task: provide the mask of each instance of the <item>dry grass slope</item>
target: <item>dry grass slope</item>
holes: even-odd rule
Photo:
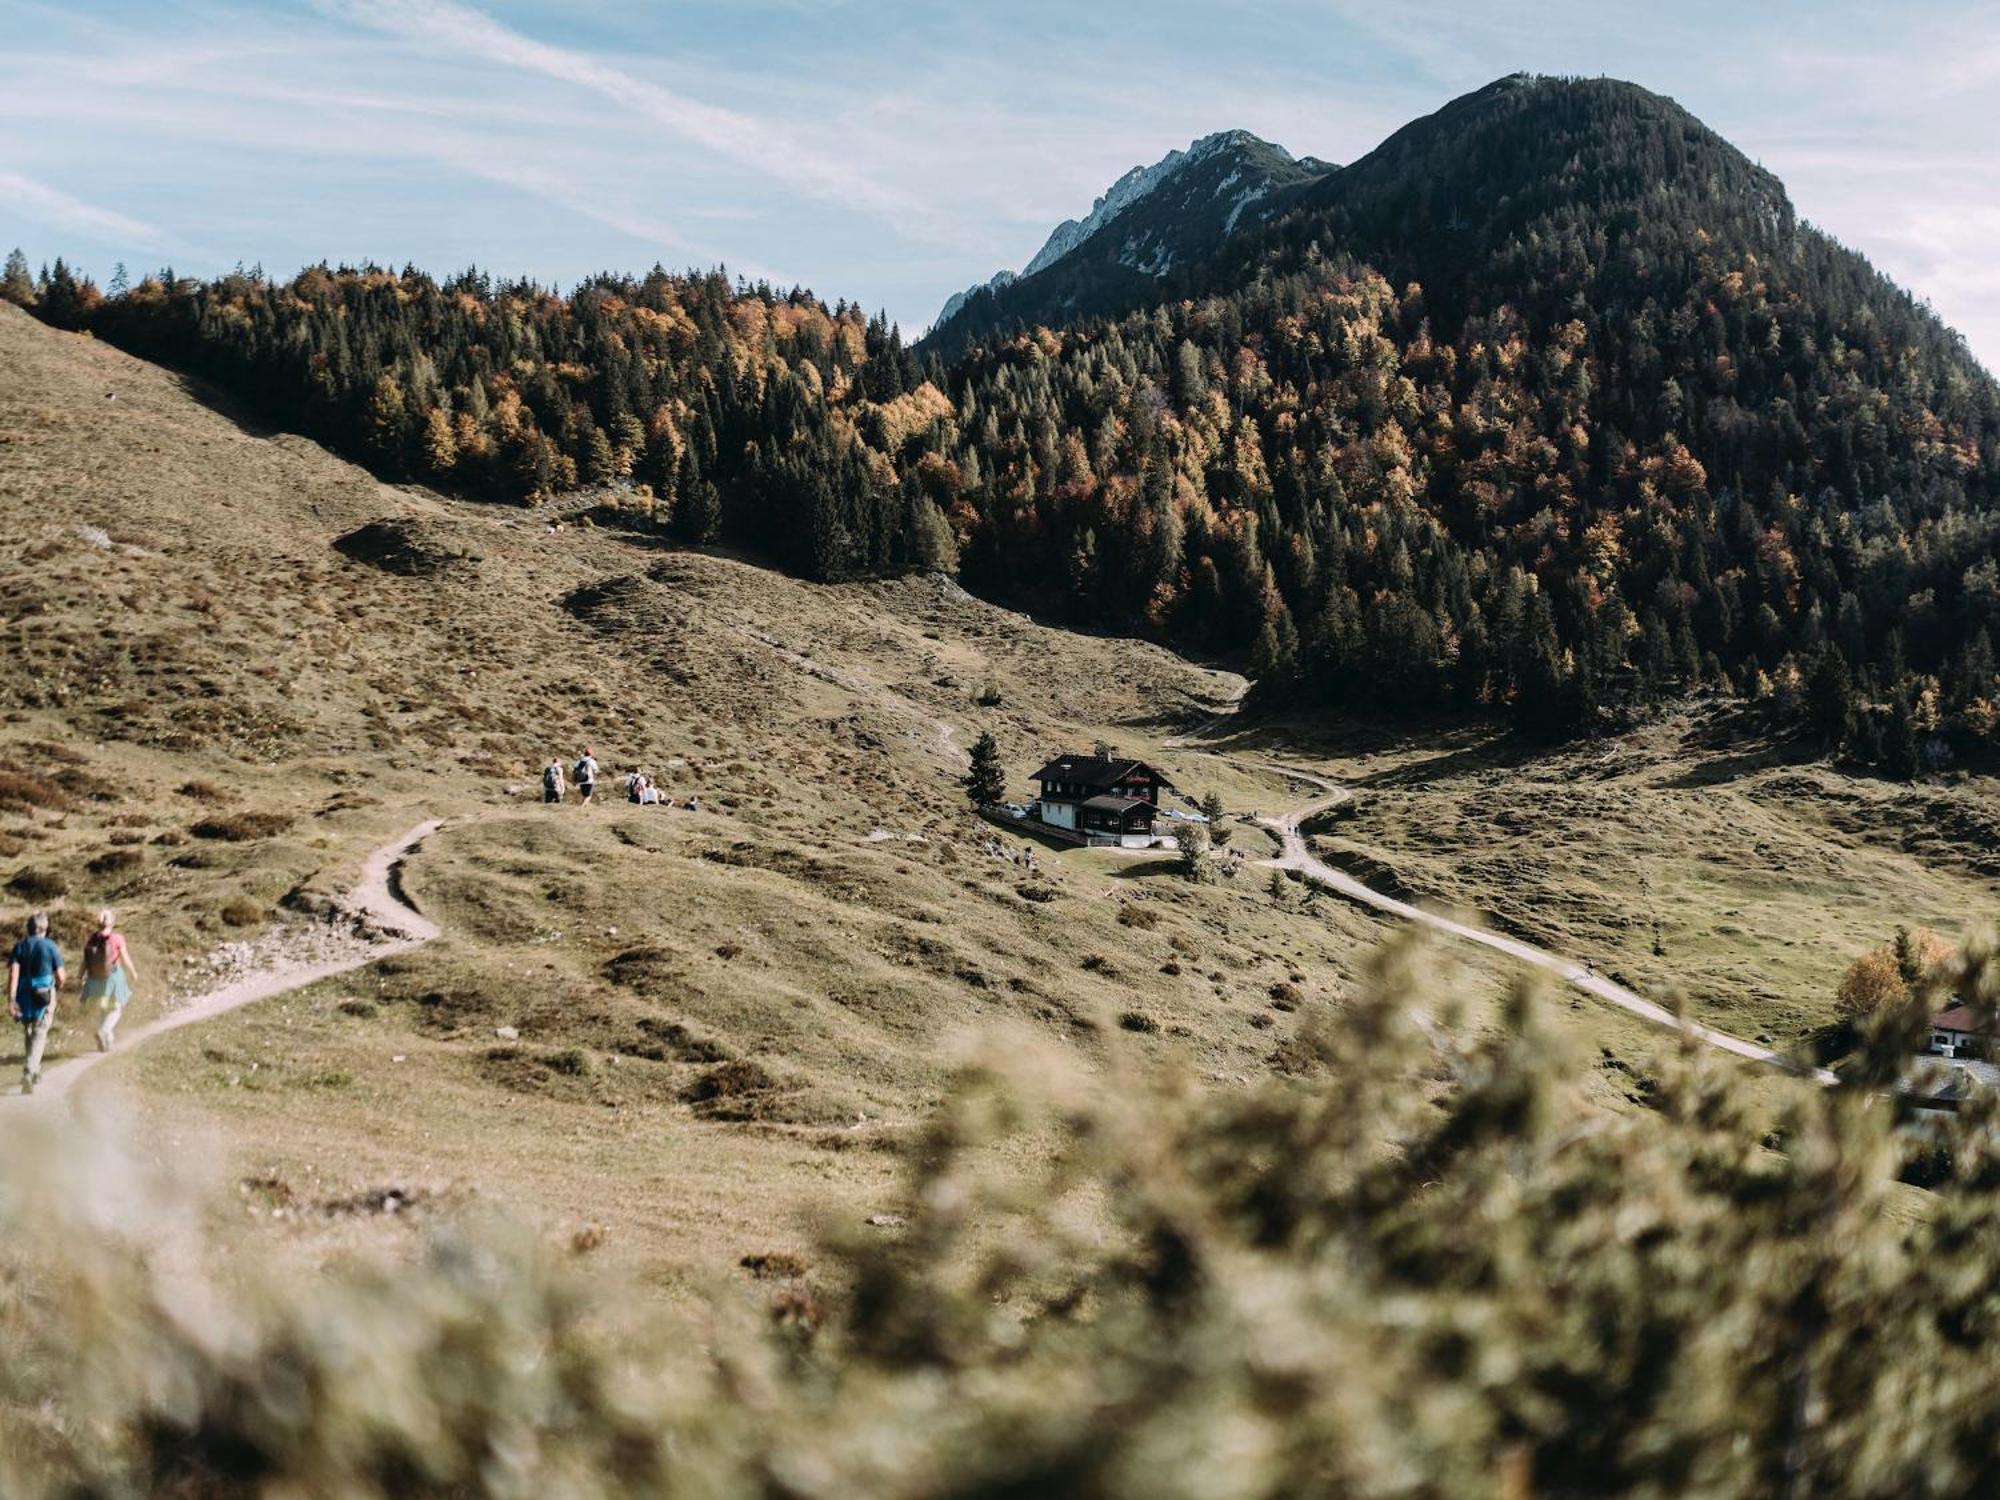
[[[992,729],[1019,777],[1045,749],[1107,737],[1138,751],[1224,709],[1241,683],[1139,642],[1074,637],[980,603],[938,578],[817,588],[718,556],[677,553],[586,527],[553,534],[527,514],[385,487],[300,440],[248,430],[175,377],[0,309],[0,549],[19,584],[0,679],[0,740],[14,774],[0,786],[0,864],[15,902],[54,900],[71,942],[100,901],[119,905],[147,974],[199,987],[211,953],[344,887],[365,851],[429,815],[452,820],[407,871],[407,887],[448,934],[434,946],[161,1040],[95,1078],[86,1093],[118,1092],[159,1152],[214,1160],[219,1208],[316,1253],[355,1234],[353,1219],[273,1218],[242,1179],[322,1198],[419,1187],[486,1198],[554,1227],[608,1223],[607,1253],[633,1256],[668,1284],[797,1245],[808,1209],[877,1204],[894,1169],[890,1151],[932,1104],[960,1036],[1011,1026],[1093,1059],[1121,1015],[1157,1061],[1229,1083],[1285,1066],[1292,1013],[1273,1007],[1273,988],[1338,995],[1375,927],[1334,908],[1309,922],[1275,908],[1254,878],[1200,891],[1163,877],[1167,862],[1045,854],[1036,873],[980,852],[992,830],[969,817],[956,782],[970,738]],[[636,764],[702,811],[539,806],[536,770],[588,740],[616,771]],[[1281,782],[1171,751],[1184,780],[1245,806],[1288,796]],[[87,1043],[72,1019],[57,1052]]]
[[[1383,928],[1371,917],[1291,888],[1274,901],[1260,871],[1202,889],[1171,879],[1169,859],[1044,851],[1036,872],[981,852],[993,830],[968,816],[957,782],[971,738],[991,729],[1019,780],[1045,750],[1109,739],[1240,810],[1294,806],[1310,793],[1207,742],[1168,743],[1225,710],[1242,683],[1140,642],[1073,636],[979,602],[936,577],[829,588],[583,526],[553,533],[528,513],[387,487],[298,438],[256,432],[172,375],[0,308],[0,557],[14,583],[0,679],[0,874],[8,915],[50,901],[71,943],[102,901],[119,905],[148,976],[139,1011],[203,985],[218,946],[277,935],[349,883],[365,852],[433,815],[450,820],[406,871],[406,887],[447,934],[432,946],[166,1037],[99,1071],[82,1096],[128,1113],[133,1137],[161,1157],[208,1162],[216,1223],[313,1263],[361,1244],[417,1245],[409,1227],[481,1203],[618,1261],[673,1294],[808,1252],[815,1215],[858,1226],[891,1199],[899,1155],[974,1035],[1012,1034],[1107,1080],[1132,1066],[1227,1091],[1302,1067],[1299,1029],[1316,1004],[1343,1005]],[[1711,1020],[1788,1037],[1811,1028],[1845,959],[1902,919],[1962,928],[1992,895],[1977,852],[1990,807],[1978,785],[1901,796],[1796,769],[1696,785],[1730,767],[1685,736],[1525,763],[1487,745],[1355,735],[1320,745],[1292,735],[1276,749],[1363,786],[1360,817],[1333,830],[1333,850],[1629,973],[1657,993],[1684,979]],[[1549,1022],[1599,1061],[1583,1082],[1594,1104],[1631,1111],[1651,1097],[1644,1028],[1578,999]],[[702,811],[539,805],[538,766],[589,741],[616,774],[635,764]],[[1485,956],[1458,955],[1452,984],[1466,1031],[1490,1027],[1504,977]],[[1652,958],[1639,890],[1666,915],[1666,958]],[[1263,854],[1264,834],[1231,824],[1236,845]],[[1823,795],[1794,797],[1783,777],[1805,776]],[[71,1015],[57,1053],[88,1042]]]

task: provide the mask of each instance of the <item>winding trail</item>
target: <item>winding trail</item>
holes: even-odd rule
[[[439,936],[439,928],[415,908],[401,888],[400,870],[407,857],[442,824],[434,818],[374,851],[365,861],[357,885],[339,905],[340,914],[355,921],[362,934],[351,951],[327,960],[282,962],[251,972],[120,1035],[115,1052],[84,1052],[49,1063],[30,1103],[62,1099],[98,1064],[163,1034],[364,966],[386,956],[423,945]],[[73,993],[60,1004],[77,1006]],[[3,1097],[22,1098],[17,1092]]]
[[[1677,1031],[1718,1050],[1827,1085],[1840,1081],[1829,1069],[1809,1067],[1770,1047],[1692,1021],[1581,964],[1531,944],[1436,912],[1381,892],[1314,856],[1301,827],[1310,818],[1349,799],[1351,793],[1328,779],[1282,763],[1251,760],[1217,751],[1206,751],[1241,768],[1279,775],[1318,789],[1321,795],[1308,803],[1278,815],[1255,814],[1252,821],[1276,834],[1283,845],[1281,855],[1259,864],[1307,876],[1349,900],[1506,955],[1555,976],[1574,987],[1659,1027]],[[1168,744],[1185,746],[1230,715],[1226,714]]]

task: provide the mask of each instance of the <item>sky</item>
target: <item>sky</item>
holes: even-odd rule
[[[1351,162],[1403,123],[1510,71],[1615,76],[1672,96],[1784,180],[1799,211],[1929,302],[1991,369],[2000,369],[2000,4],[1678,0],[1672,7],[1612,0],[1139,0],[198,0],[0,0],[0,250],[19,244],[37,265],[60,254],[105,281],[115,263],[207,275],[241,263],[284,274],[320,260],[489,271],[565,285],[593,272],[713,266],[885,310],[914,337],[951,292],[1026,261],[1060,219],[1079,216],[1120,173],[1212,131],[1245,127],[1298,153]]]

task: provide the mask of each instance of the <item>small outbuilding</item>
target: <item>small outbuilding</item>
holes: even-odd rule
[[[1927,1051],[1930,1055],[1957,1060],[1987,1060],[1994,1055],[1995,1022],[1991,1014],[1981,1014],[1957,998],[1931,1018],[1930,1037]]]

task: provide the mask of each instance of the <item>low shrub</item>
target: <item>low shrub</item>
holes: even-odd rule
[[[233,842],[253,841],[272,837],[285,831],[292,825],[293,819],[287,815],[275,813],[246,812],[205,818],[191,826],[190,833],[198,839]]]
[[[75,806],[75,800],[54,780],[9,770],[0,772],[0,812],[66,811]]]
[[[87,862],[86,868],[92,875],[109,876],[125,873],[143,864],[144,857],[137,849],[126,847],[114,847]]]
[[[24,866],[16,871],[7,882],[7,890],[13,895],[25,901],[42,902],[58,900],[69,891],[69,881],[60,871],[30,866]]]
[[[687,1102],[699,1104],[769,1091],[775,1087],[777,1081],[772,1074],[758,1063],[744,1058],[713,1065],[700,1074],[683,1092],[682,1096]]]

